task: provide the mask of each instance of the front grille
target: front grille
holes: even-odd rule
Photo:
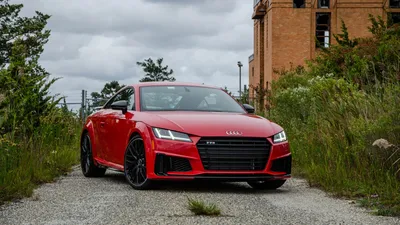
[[[223,137],[219,138],[201,138],[197,144],[197,147],[205,170],[223,170],[227,171],[232,170],[251,171],[264,170],[270,154],[271,145],[265,138],[230,138]]]

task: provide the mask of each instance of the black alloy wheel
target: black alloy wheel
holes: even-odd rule
[[[95,165],[92,153],[92,148],[91,141],[90,137],[88,133],[85,133],[82,138],[81,145],[81,152],[80,156],[81,168],[83,175],[87,177],[99,177],[104,175],[106,171],[106,168],[101,168]]]
[[[285,180],[268,180],[266,181],[251,181],[247,182],[252,188],[260,190],[274,190],[279,188],[287,181]]]
[[[151,186],[151,180],[147,179],[146,161],[145,152],[145,148],[143,140],[139,135],[132,137],[129,143],[126,150],[124,160],[124,172],[126,179],[131,186],[135,189],[140,190],[149,189]]]

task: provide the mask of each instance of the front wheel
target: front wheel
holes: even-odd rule
[[[146,161],[145,152],[145,148],[143,139],[138,135],[131,139],[128,145],[125,153],[124,162],[124,171],[125,177],[129,184],[135,189],[139,190],[150,189],[152,181],[147,178]]]
[[[260,190],[274,190],[279,188],[287,181],[285,180],[271,180],[269,181],[252,181],[247,182],[252,188]]]
[[[92,146],[90,137],[88,133],[85,133],[82,139],[81,144],[81,156],[80,154],[81,169],[84,176],[89,177],[99,177],[104,175],[106,171],[106,169],[105,168],[101,168],[95,165],[94,162],[92,151]]]

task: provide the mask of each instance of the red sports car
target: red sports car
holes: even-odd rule
[[[107,168],[122,171],[130,185],[136,189],[147,189],[151,187],[155,180],[191,180],[195,179],[246,182],[255,189],[276,189],[283,185],[287,179],[291,177],[291,155],[286,135],[283,129],[278,125],[262,117],[255,115],[253,106],[245,104],[241,105],[221,88],[209,86],[174,82],[147,82],[125,87],[118,92],[102,107],[96,112],[89,116],[82,131],[81,144],[81,166],[83,174],[87,177],[103,176]]]

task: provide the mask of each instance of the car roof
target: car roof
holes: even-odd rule
[[[221,89],[221,87],[214,86],[210,85],[206,85],[197,83],[183,82],[175,82],[166,81],[162,82],[143,82],[135,84],[130,85],[130,86],[135,87],[140,87],[159,86],[183,86],[200,87],[205,87],[210,88]]]

